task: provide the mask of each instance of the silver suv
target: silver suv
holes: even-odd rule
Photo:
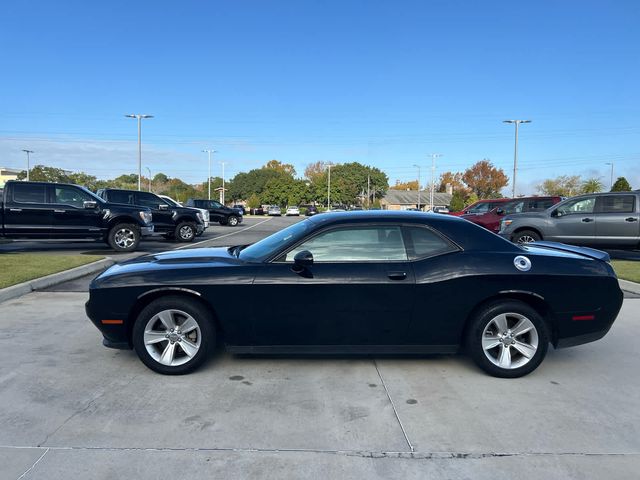
[[[536,212],[508,215],[501,221],[499,235],[516,243],[528,243],[540,240],[546,240],[581,245],[585,245],[636,248],[640,245],[640,191],[618,192],[582,195],[570,198],[542,212]]]

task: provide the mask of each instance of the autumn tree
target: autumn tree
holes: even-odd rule
[[[394,190],[406,190],[417,191],[418,189],[418,182],[417,180],[405,182],[401,182],[397,179],[396,182],[394,186],[393,187]]]
[[[500,190],[508,184],[509,179],[502,169],[494,167],[487,158],[476,163],[466,170],[462,176],[462,180],[468,186],[471,191],[477,195],[479,199],[501,197]]]
[[[307,165],[304,172],[304,175],[309,181],[314,182],[321,180],[326,170],[326,165],[323,161],[318,161]]]
[[[629,191],[631,191],[631,187],[629,183],[625,177],[618,177],[616,181],[614,183],[611,189],[612,192]]]
[[[544,195],[563,196],[572,196],[581,192],[582,181],[579,175],[570,176],[562,175],[552,179],[546,179],[539,185],[537,187],[538,192]]]
[[[295,177],[296,173],[294,166],[290,164],[285,164],[277,160],[273,159],[266,163],[263,168],[275,170],[286,174],[292,177]]]
[[[463,173],[459,172],[455,172],[447,171],[448,172],[443,172],[440,176],[439,182],[437,186],[437,192],[446,192],[446,188],[447,184],[450,184],[454,193],[457,192],[462,192],[463,195],[466,196],[470,193],[470,189],[466,186],[463,180]]]

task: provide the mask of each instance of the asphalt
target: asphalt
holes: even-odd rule
[[[640,299],[626,298],[620,315],[609,334],[599,342],[563,350],[551,350],[540,368],[525,378],[510,380],[491,378],[480,371],[465,356],[435,356],[420,358],[251,358],[219,353],[201,369],[186,377],[159,376],[142,365],[133,352],[103,348],[100,334],[84,315],[87,286],[93,275],[0,304],[0,479],[222,478],[521,479],[637,479],[640,475],[640,383],[636,381],[640,358],[636,340],[640,335]],[[237,229],[215,227],[202,244],[168,246],[189,248],[249,243],[293,222],[295,218],[251,219]]]

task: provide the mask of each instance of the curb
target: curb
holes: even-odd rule
[[[640,295],[640,283],[632,282],[627,280],[619,279],[619,284],[621,289],[625,291]]]
[[[106,258],[101,260],[67,270],[17,284],[0,290],[0,303],[5,301],[19,297],[37,290],[43,289],[61,283],[79,278],[86,275],[100,271],[114,264],[114,260],[110,258]]]

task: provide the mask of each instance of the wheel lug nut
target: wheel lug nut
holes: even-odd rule
[[[169,338],[169,335],[167,334],[166,333],[165,338]]]

